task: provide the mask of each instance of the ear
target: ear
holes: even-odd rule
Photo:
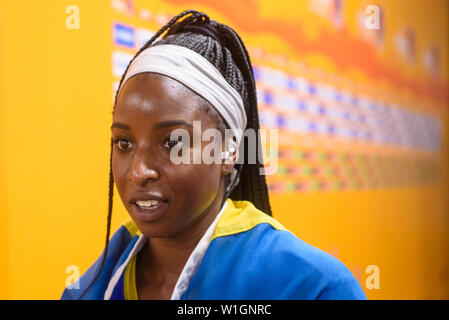
[[[238,158],[238,149],[234,140],[228,145],[228,147],[227,148],[223,147],[222,155],[222,159],[221,174],[224,175],[230,174],[236,163]]]

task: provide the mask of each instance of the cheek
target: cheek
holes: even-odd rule
[[[116,152],[114,152],[112,158],[112,162],[111,166],[114,180],[116,186],[121,196],[124,191],[128,169],[128,165],[126,161],[121,157],[117,155],[116,156]]]
[[[176,198],[185,205],[196,203],[195,207],[203,207],[212,201],[215,197],[219,189],[220,177],[220,165],[215,165],[194,164],[190,165],[177,165],[171,172],[167,172],[167,176],[169,176],[173,192]]]

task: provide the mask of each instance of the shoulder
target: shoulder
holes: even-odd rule
[[[109,241],[106,259],[103,264],[104,250],[94,263],[89,268],[77,281],[69,287],[65,288],[61,297],[62,300],[94,299],[103,299],[106,288],[114,272],[127,256],[133,245],[137,240],[140,234],[132,221],[128,221],[118,228]]]
[[[265,273],[272,274],[275,281],[284,282],[289,282],[296,287],[296,294],[306,299],[365,299],[366,297],[360,285],[346,266],[336,258],[320,249],[309,244],[300,239],[288,230],[277,230],[266,224],[264,225],[260,224],[250,231],[258,236],[258,242],[253,242],[253,248],[260,260],[264,261],[263,267],[258,271]]]
[[[245,272],[245,276],[249,281],[266,290],[275,290],[279,299],[365,299],[366,297],[360,286],[347,267],[337,259],[329,254],[301,240],[275,219],[255,208],[251,203],[234,202],[234,208],[241,209],[237,214],[231,217],[225,217],[223,223],[217,225],[213,246],[222,247],[219,249],[238,253],[235,257],[231,257]],[[280,286],[285,286],[285,290],[279,290]]]

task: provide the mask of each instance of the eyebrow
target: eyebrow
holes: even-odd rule
[[[161,122],[155,125],[155,128],[158,129],[164,128],[172,126],[185,126],[190,128],[194,128],[192,124],[183,120],[171,120],[167,121]],[[118,128],[126,130],[130,130],[130,126],[126,124],[118,122],[114,122],[111,127],[111,131],[114,128]]]
[[[111,126],[111,131],[114,128],[118,128],[126,130],[130,130],[130,126],[127,125],[122,123],[116,122],[114,122]]]
[[[185,127],[193,128],[193,125],[190,123],[183,120],[168,120],[170,121],[161,122],[156,124],[155,127],[157,129],[173,126],[187,126]]]

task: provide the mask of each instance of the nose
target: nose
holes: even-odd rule
[[[159,179],[159,174],[155,167],[151,162],[151,156],[142,152],[137,152],[134,156],[132,163],[127,176],[129,181],[135,184],[140,186],[144,186],[148,181],[155,181]]]

